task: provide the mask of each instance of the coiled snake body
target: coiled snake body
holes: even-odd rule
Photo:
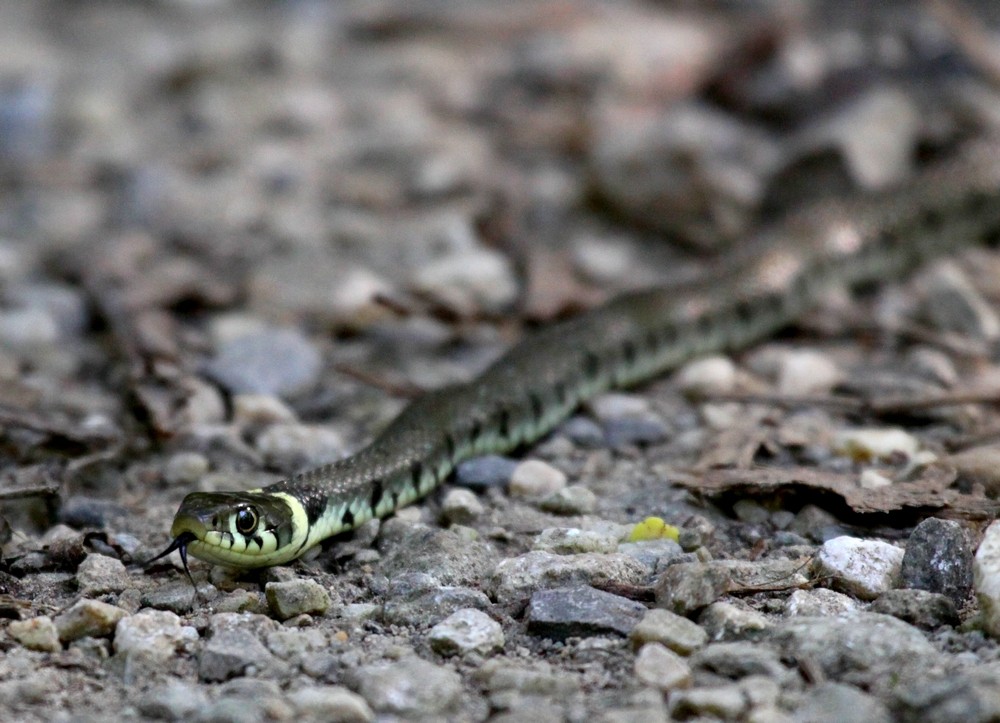
[[[178,548],[206,561],[235,568],[252,568],[287,563],[325,539],[406,505],[436,489],[460,461],[479,455],[504,452],[539,438],[571,413],[583,401],[610,388],[630,385],[665,372],[699,355],[742,347],[779,329],[807,310],[822,293],[834,286],[867,283],[900,276],[928,258],[970,244],[988,241],[1000,236],[1000,145],[986,144],[965,148],[959,158],[924,173],[906,188],[870,198],[832,202],[793,216],[764,235],[763,251],[749,258],[739,253],[711,282],[628,293],[601,307],[538,332],[518,344],[471,382],[431,392],[414,401],[368,446],[352,456],[253,491],[188,494],[171,524],[172,544],[163,554]]]

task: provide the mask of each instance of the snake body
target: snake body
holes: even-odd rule
[[[321,541],[411,503],[438,487],[460,461],[488,453],[502,453],[538,439],[570,414],[582,402],[613,387],[628,386],[660,374],[701,355],[744,347],[791,323],[830,288],[876,282],[903,275],[928,258],[968,245],[996,239],[1000,233],[1000,148],[984,143],[917,177],[908,187],[872,197],[833,201],[794,215],[765,233],[757,254],[738,252],[707,282],[629,292],[598,308],[528,336],[471,382],[433,391],[413,401],[370,444],[352,456],[259,489],[242,492],[190,493],[183,501],[172,523],[173,549],[231,568],[253,568],[290,562]]]

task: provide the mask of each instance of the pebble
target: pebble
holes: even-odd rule
[[[10,622],[7,628],[8,633],[19,643],[27,649],[45,652],[55,652],[62,649],[58,632],[53,620],[49,617],[44,615],[24,620],[14,620]]]
[[[801,396],[827,394],[843,379],[843,373],[832,359],[825,354],[811,350],[791,350],[783,354],[779,362],[777,378],[777,389],[780,394],[791,396]]]
[[[344,673],[345,681],[364,698],[376,713],[412,719],[445,717],[460,704],[463,689],[461,678],[454,670],[414,657],[409,657],[396,662],[371,664],[359,666]]]
[[[739,685],[731,684],[711,687],[700,687],[672,692],[669,699],[669,712],[674,720],[684,720],[701,717],[707,719],[740,720],[747,711],[748,705],[744,692]]]
[[[502,605],[528,600],[536,590],[581,583],[598,584],[605,582],[629,585],[638,585],[644,582],[648,574],[647,568],[630,556],[619,553],[584,553],[573,555],[558,555],[541,551],[535,551],[500,561],[486,581],[487,588],[492,597]]]
[[[60,332],[57,321],[47,310],[39,308],[17,308],[0,310],[0,347],[16,352],[28,352],[56,344],[60,338]]]
[[[76,583],[79,590],[85,597],[94,597],[110,593],[119,593],[131,584],[129,576],[124,565],[120,560],[95,553],[90,553],[78,566],[76,576]]]
[[[209,471],[210,465],[209,461],[203,454],[196,452],[179,452],[171,456],[166,462],[163,473],[164,479],[167,483],[180,487],[194,486]]]
[[[901,429],[863,428],[837,431],[833,439],[833,448],[839,453],[859,461],[888,460],[899,455],[904,455],[908,460],[916,457],[920,449],[919,441],[913,436]]]
[[[540,501],[538,507],[544,511],[559,515],[568,516],[590,514],[596,509],[597,497],[595,493],[585,486],[581,485],[569,485],[557,491]]]
[[[301,719],[323,721],[330,723],[370,723],[375,720],[375,715],[364,698],[340,686],[311,686],[301,688],[288,694],[287,698],[298,716],[296,720]]]
[[[732,393],[736,387],[737,377],[736,365],[728,357],[716,355],[702,358],[692,361],[682,366],[675,377],[675,382],[683,393],[697,398],[706,396]]]
[[[1000,521],[994,521],[987,528],[974,558],[974,587],[979,605],[983,627],[988,634],[996,638],[1000,636]]]
[[[967,530],[957,521],[926,518],[915,527],[907,542],[901,570],[901,583],[904,587],[925,590],[946,595],[958,606],[962,605],[971,592],[973,579],[973,559],[974,553]]]
[[[641,619],[629,633],[629,637],[634,647],[641,647],[649,643],[657,643],[681,655],[687,656],[704,646],[709,636],[703,628],[686,618],[664,609],[655,608],[646,611]]]
[[[456,467],[455,478],[456,484],[475,489],[482,489],[490,487],[498,487],[507,485],[520,462],[511,458],[494,455],[488,455],[471,459],[461,463]]]
[[[146,716],[153,719],[180,721],[197,720],[207,709],[209,702],[208,696],[204,689],[185,681],[172,680],[160,687],[154,688],[140,696],[138,703],[140,711]]]
[[[53,621],[58,632],[59,639],[65,643],[87,636],[96,637],[112,636],[119,621],[128,615],[126,611],[116,606],[96,600],[82,599],[68,609],[57,615]]]
[[[719,601],[708,605],[701,613],[698,618],[698,623],[707,634],[710,640],[715,641],[739,639],[756,638],[771,627],[771,623],[765,615],[757,611],[736,605],[732,603]]]
[[[174,613],[166,611],[145,609],[124,618],[117,624],[114,641],[114,648],[116,655],[128,656],[139,653],[164,661],[174,656],[180,649],[200,639],[196,628],[182,624],[182,619]]]
[[[846,721],[863,721],[867,723],[890,723],[893,719],[885,705],[875,697],[867,694],[850,685],[836,682],[822,682],[810,689],[802,704],[793,711],[794,720],[811,723],[842,723]]]
[[[779,579],[790,585],[803,585],[809,582],[802,570],[801,561],[776,559],[753,562],[734,560],[723,560],[677,563],[667,566],[656,582],[655,589],[656,605],[681,615],[688,616],[698,612],[735,588],[744,587],[758,587],[773,584],[773,580]]]
[[[324,615],[331,606],[331,598],[329,592],[321,585],[312,579],[296,579],[285,582],[268,582],[265,586],[265,596],[270,609],[278,619],[284,621],[301,614]]]
[[[557,640],[564,640],[571,637],[584,637],[614,633],[626,636],[641,619],[646,609],[641,603],[588,586],[577,586],[540,590],[532,594],[525,616],[530,634]]]
[[[619,546],[620,535],[614,530],[585,530],[574,528],[548,528],[541,531],[534,539],[532,549],[550,552],[557,554],[571,554],[592,552],[607,553],[616,551]]]
[[[141,606],[169,611],[179,614],[184,614],[190,612],[198,601],[198,596],[204,595],[204,602],[213,601],[219,595],[218,590],[214,586],[204,585],[200,588],[197,596],[187,579],[169,583],[165,583],[144,591],[141,596]]]
[[[773,628],[768,635],[768,641],[778,646],[782,655],[799,660],[808,659],[825,675],[832,679],[838,679],[849,673],[877,668],[887,671],[898,670],[907,665],[928,666],[937,662],[940,656],[936,649],[918,629],[894,617],[870,612],[860,612],[849,615],[825,618],[809,617],[789,618]]]
[[[683,555],[684,551],[679,543],[669,538],[661,538],[657,539],[620,543],[618,547],[619,552],[630,555],[650,569],[656,571],[660,571]]]
[[[503,648],[505,639],[501,625],[481,610],[470,608],[464,608],[454,612],[431,629],[428,637],[432,649],[440,655],[463,655],[473,652],[483,655],[488,655]]]
[[[860,606],[855,599],[847,595],[825,588],[817,588],[813,590],[796,590],[787,598],[784,608],[784,614],[789,617],[798,616],[820,616],[824,617],[840,615],[858,610]]]
[[[570,418],[558,428],[558,432],[570,440],[577,446],[587,449],[596,449],[606,446],[606,441],[603,428],[595,421],[587,417],[577,415]]]
[[[295,423],[277,423],[268,427],[256,438],[254,446],[263,456],[268,465],[281,469],[293,469],[323,465],[337,460],[346,455],[346,446],[340,434],[330,427]]]
[[[885,592],[868,607],[869,611],[893,616],[919,628],[931,630],[944,626],[957,626],[960,621],[955,603],[948,597],[942,594],[916,589],[897,589]]]
[[[946,457],[943,462],[953,465],[959,474],[962,481],[969,485],[981,485],[986,495],[992,498],[1000,497],[1000,445],[993,444],[970,448]]]
[[[298,421],[294,411],[287,406],[279,397],[267,394],[242,393],[233,395],[232,400],[232,421],[238,426],[243,427],[264,426],[279,423],[294,423]]]
[[[770,513],[762,504],[750,499],[739,499],[733,505],[733,514],[740,520],[747,523],[758,525],[767,523],[770,519]]]
[[[543,461],[529,459],[518,464],[511,475],[509,485],[509,492],[513,496],[534,500],[539,500],[550,496],[565,487],[567,483],[567,478],[564,472]]]
[[[472,317],[482,312],[497,313],[507,310],[516,300],[519,289],[510,260],[503,254],[488,248],[474,248],[464,250],[421,264],[412,277],[411,282],[414,288],[441,301],[465,317]]]
[[[768,680],[785,688],[793,687],[799,676],[798,671],[786,667],[776,649],[764,641],[740,641],[736,642],[718,642],[710,643],[690,656],[689,661],[697,677],[707,673],[731,680],[751,678],[758,680]]]
[[[1000,719],[1000,664],[992,661],[949,671],[945,676],[929,674],[901,681],[892,691],[893,712],[896,716],[895,720],[907,723],[989,723]]]
[[[628,418],[647,416],[651,412],[649,402],[645,397],[621,393],[606,393],[597,396],[586,405],[596,419],[603,423]]]
[[[496,548],[488,541],[477,537],[475,532],[468,528],[457,526],[444,530],[416,524],[396,524],[391,520],[382,525],[382,533],[379,539],[379,547],[383,555],[376,571],[391,580],[405,574],[420,572],[430,573],[443,585],[478,587],[483,579],[493,570],[499,558]]]
[[[921,277],[925,298],[922,305],[923,311],[937,329],[956,332],[975,339],[994,341],[1000,337],[1000,317],[960,267],[952,261],[945,260],[937,263]]]
[[[445,494],[441,503],[442,515],[451,524],[467,525],[473,523],[483,515],[485,508],[475,493],[467,489],[451,488]]]
[[[388,624],[422,626],[433,625],[459,610],[467,609],[490,610],[493,604],[482,591],[468,587],[444,586],[435,578],[425,573],[415,572],[406,572],[390,579],[390,584],[382,610],[382,619]]]
[[[817,576],[830,576],[829,585],[865,600],[873,600],[894,586],[899,579],[904,551],[886,542],[842,536],[828,541],[821,546],[814,563],[814,571]]]
[[[276,659],[261,641],[259,635],[263,631],[272,631],[274,623],[268,618],[248,613],[215,613],[209,618],[210,632],[208,639],[203,645],[198,656],[198,677],[205,682],[222,682],[238,676],[248,675],[252,676],[258,671],[276,668]]]
[[[631,446],[640,446],[656,444],[667,439],[670,431],[666,424],[658,418],[652,417],[645,418],[625,418],[608,420],[604,425],[604,433],[607,444],[610,448],[618,450]]]
[[[637,654],[634,665],[635,676],[640,683],[666,692],[681,688],[686,688],[691,685],[692,677],[690,666],[680,655],[663,645],[655,642],[651,642],[643,645]]]
[[[206,372],[217,382],[233,393],[251,393],[281,396],[304,392],[317,384],[322,367],[321,355],[315,345],[298,330],[291,328],[269,328],[262,331],[247,334],[222,344],[214,358],[207,365]]]
[[[600,284],[610,284],[623,279],[634,269],[635,259],[634,247],[617,240],[589,236],[577,239],[573,245],[573,261],[578,270],[588,278]]]
[[[80,292],[75,287],[53,282],[34,282],[14,285],[5,289],[4,298],[12,306],[30,309],[38,309],[47,313],[54,321],[61,337],[65,338],[79,335],[86,329],[89,319],[87,304]]]

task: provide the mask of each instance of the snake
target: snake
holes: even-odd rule
[[[542,438],[586,401],[611,389],[636,385],[705,355],[737,351],[790,325],[833,289],[867,286],[904,276],[929,259],[969,245],[1000,240],[1000,141],[964,145],[951,158],[929,166],[901,187],[887,191],[819,200],[755,234],[755,242],[733,250],[707,279],[626,292],[597,307],[528,334],[472,380],[430,391],[414,399],[367,445],[354,454],[261,488],[244,491],[188,493],[172,520],[170,546],[154,560],[178,549],[187,572],[187,553],[210,563],[243,570],[289,563],[323,541],[421,499],[440,486],[459,463],[477,456],[507,453]]]

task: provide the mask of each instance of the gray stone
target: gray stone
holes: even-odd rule
[[[210,633],[198,656],[198,669],[199,679],[206,682],[219,682],[272,667],[276,659],[261,641],[260,636],[276,629],[276,624],[271,620],[262,616],[245,613],[215,613],[210,620]]]
[[[947,674],[930,677],[926,675],[918,676],[899,685],[892,692],[892,707],[895,719],[901,723],[991,723],[1000,719],[1000,662],[979,663],[976,667],[952,671]]]
[[[432,628],[429,634],[429,641],[432,648],[441,655],[462,655],[471,652],[487,655],[503,647],[505,640],[502,626],[485,613],[477,609],[463,608],[453,613]]]
[[[179,614],[189,613],[198,603],[200,599],[205,602],[213,602],[219,595],[218,589],[211,585],[202,585],[196,594],[189,581],[185,579],[162,584],[144,591],[141,595],[141,606],[169,611]]]
[[[344,677],[349,685],[364,698],[376,713],[414,718],[438,716],[445,716],[456,709],[461,700],[462,684],[460,676],[452,670],[417,658],[411,657],[396,662],[365,665],[346,671]]]
[[[331,598],[329,592],[321,585],[312,579],[297,579],[285,582],[270,582],[265,585],[265,594],[269,607],[279,620],[286,620],[301,614],[324,615],[331,605]]]
[[[627,635],[641,619],[647,609],[641,603],[587,586],[581,585],[537,591],[532,595],[525,615],[529,633],[539,636],[559,640],[571,637],[583,637],[613,633]]]
[[[617,551],[621,534],[616,530],[584,530],[576,528],[546,528],[537,535],[533,542],[533,549],[560,554],[570,554],[594,552],[607,553]]]
[[[488,611],[493,605],[482,591],[472,588],[456,586],[443,586],[433,577],[425,573],[411,573],[402,573],[391,581],[382,610],[383,621],[389,624],[423,626],[435,624],[464,607]]]
[[[198,640],[199,636],[195,628],[183,625],[180,617],[172,612],[156,610],[142,610],[118,622],[115,632],[114,649],[116,654],[127,656],[137,652],[150,655],[161,660],[169,659],[186,646]]]
[[[842,593],[823,588],[818,588],[814,590],[796,590],[786,600],[784,612],[788,616],[832,616],[859,610],[859,603],[854,599]]]
[[[466,317],[471,317],[482,311],[501,312],[517,299],[518,286],[510,261],[502,254],[492,249],[474,247],[421,264],[416,270],[412,282],[419,291],[429,294],[440,300]]]
[[[466,525],[472,523],[482,516],[485,510],[484,506],[477,496],[472,491],[460,488],[454,488],[447,491],[442,501],[442,514],[449,523]]]
[[[589,418],[581,416],[573,416],[559,427],[559,433],[564,435],[579,447],[590,449],[600,448],[606,446],[606,441],[603,429],[600,424]]]
[[[1000,521],[994,521],[987,528],[974,558],[974,586],[979,604],[984,631],[994,637],[1000,637]]]
[[[322,465],[338,460],[346,454],[346,448],[342,436],[335,430],[325,426],[294,423],[278,423],[269,426],[257,436],[254,444],[255,448],[272,467],[284,469],[295,469]]]
[[[635,659],[634,670],[636,677],[640,683],[665,691],[688,687],[691,683],[692,677],[690,668],[686,661],[677,653],[658,643],[652,642],[642,646]]]
[[[165,481],[172,485],[181,486],[194,486],[209,470],[209,460],[202,454],[195,452],[178,452],[170,457],[167,461],[163,473]]]
[[[493,597],[503,605],[527,600],[536,591],[540,589],[576,585],[601,585],[605,583],[615,583],[629,585],[638,585],[644,583],[649,571],[632,557],[618,553],[586,553],[571,555],[557,555],[546,552],[537,551],[500,561],[487,580],[487,587]]]
[[[774,580],[782,580],[789,585],[799,585],[807,583],[800,561],[776,559],[753,562],[734,560],[718,560],[706,562],[687,562],[668,565],[658,579],[655,586],[656,605],[686,616],[696,613],[733,589],[772,585]]]
[[[630,632],[629,637],[636,648],[651,642],[660,643],[673,651],[682,655],[688,655],[701,648],[707,641],[707,633],[695,623],[668,610],[655,608],[646,611],[642,618]]]
[[[853,671],[866,671],[870,669],[885,671],[911,665],[926,665],[938,659],[939,654],[918,629],[894,617],[874,613],[861,612],[833,618],[795,617],[772,629],[768,637],[789,658],[808,659],[833,680]]]
[[[342,687],[336,686],[319,686],[315,687],[305,687],[288,694],[288,700],[298,715],[308,720],[324,721],[328,723],[369,723],[375,719],[374,713],[362,697]]]
[[[952,599],[942,594],[916,589],[899,589],[887,591],[873,602],[869,608],[870,611],[894,616],[917,627],[930,630],[946,625],[957,626],[960,622],[958,612]]]
[[[660,571],[664,569],[673,561],[684,555],[684,551],[678,542],[668,538],[660,538],[658,539],[620,543],[617,549],[622,553],[632,556],[652,570]]]
[[[270,328],[257,332],[249,333],[222,344],[216,355],[209,363],[206,370],[210,376],[232,393],[251,393],[279,395],[288,395],[305,391],[317,383],[321,369],[321,356],[315,346],[297,329],[287,328]]]
[[[139,697],[138,705],[141,712],[146,716],[150,718],[175,721],[186,721],[199,719],[208,706],[209,700],[205,690],[189,682],[172,680],[160,687],[156,687]]]
[[[802,705],[793,712],[794,723],[842,723],[846,721],[863,721],[867,723],[890,723],[892,719],[887,708],[881,701],[851,686],[833,682],[820,684],[809,690]]]
[[[488,455],[464,461],[458,465],[455,472],[455,482],[460,485],[476,489],[492,487],[498,487],[507,485],[519,463],[517,460],[496,455]]]
[[[91,597],[112,593],[119,593],[129,586],[130,582],[125,566],[119,560],[92,552],[79,565],[76,575],[76,582],[79,590],[84,596]]]
[[[958,606],[962,605],[971,592],[973,580],[973,558],[974,552],[968,533],[962,525],[956,521],[927,518],[916,526],[908,539],[901,569],[901,583],[904,587],[925,590],[946,595]]]
[[[554,494],[566,486],[567,478],[564,472],[541,460],[530,459],[522,462],[514,470],[509,481],[509,491],[511,495],[531,500],[540,500]]]
[[[747,712],[748,702],[742,688],[735,684],[710,687],[699,687],[687,690],[679,690],[672,693],[669,700],[669,711],[674,720],[684,720],[701,716],[709,719],[738,720]]]
[[[722,642],[710,643],[690,656],[689,662],[695,672],[709,672],[718,677],[730,679],[741,679],[753,676],[774,681],[783,687],[787,687],[799,677],[797,672],[786,667],[775,649],[765,643],[740,641],[741,642]]]
[[[669,429],[663,421],[657,418],[650,417],[648,418],[625,418],[609,420],[603,424],[605,436],[608,446],[614,449],[620,449],[624,447],[650,445],[664,441],[669,436]]]
[[[583,515],[592,513],[596,509],[597,498],[594,492],[582,485],[569,485],[544,498],[538,505],[540,509],[559,515]]]
[[[66,642],[76,640],[85,636],[100,637],[111,636],[120,620],[128,615],[126,611],[118,607],[99,601],[87,599],[82,599],[68,609],[55,616],[54,623],[61,641]]]
[[[706,607],[698,617],[698,623],[713,641],[753,638],[759,638],[763,632],[771,628],[771,623],[764,614],[729,602],[717,601]]]
[[[401,575],[413,572],[429,572],[443,585],[462,586],[477,586],[493,570],[499,557],[493,545],[484,539],[468,539],[467,528],[442,530],[419,525],[391,525],[387,523],[382,528],[383,532],[379,539],[379,550],[384,556],[378,565],[378,572],[391,580]]]

